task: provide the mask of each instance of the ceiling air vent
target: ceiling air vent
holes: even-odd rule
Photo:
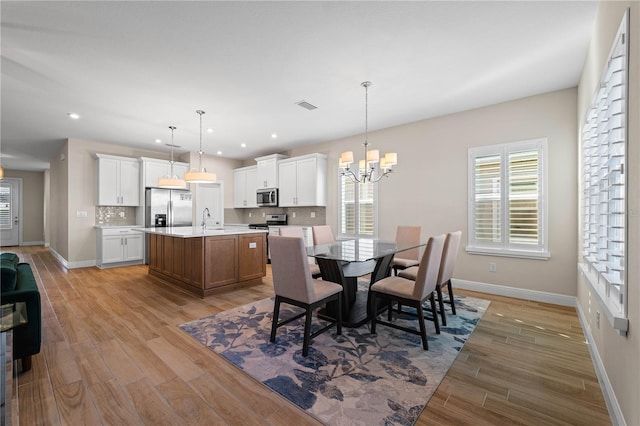
[[[304,100],[300,100],[302,101],[296,102],[296,106],[297,105],[308,110],[313,110],[317,108],[317,107]]]
[[[173,144],[168,143],[164,145],[167,145],[165,146],[176,148],[181,148],[181,146]]]

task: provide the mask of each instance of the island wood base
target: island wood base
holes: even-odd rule
[[[242,286],[260,284],[266,273],[266,233],[195,237],[187,238],[149,233],[149,274],[159,278],[202,297]]]

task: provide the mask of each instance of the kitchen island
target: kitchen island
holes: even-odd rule
[[[219,229],[205,229],[195,226],[186,227],[144,228],[137,229],[148,234],[149,264],[149,274],[157,277],[188,291],[203,297],[222,291],[241,286],[260,284],[266,273],[266,231],[239,227],[226,227]]]

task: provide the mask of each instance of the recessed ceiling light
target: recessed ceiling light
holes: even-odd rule
[[[158,144],[162,143],[162,140],[160,139],[155,139],[155,143],[159,143]]]
[[[270,136],[274,139],[275,139],[279,136],[275,133],[274,133]]]
[[[241,146],[242,148],[246,148],[247,144],[246,146],[246,143],[242,143]]]
[[[218,156],[219,155],[222,155],[222,151],[217,151]]]
[[[212,128],[208,128],[207,131],[208,133],[212,133],[213,131],[213,129]]]
[[[72,119],[76,120],[80,118],[79,114],[70,112],[69,114],[68,112],[68,117]]]

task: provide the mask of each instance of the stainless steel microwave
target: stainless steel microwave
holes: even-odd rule
[[[278,207],[278,188],[269,188],[267,189],[257,189],[257,205],[260,207]]]

